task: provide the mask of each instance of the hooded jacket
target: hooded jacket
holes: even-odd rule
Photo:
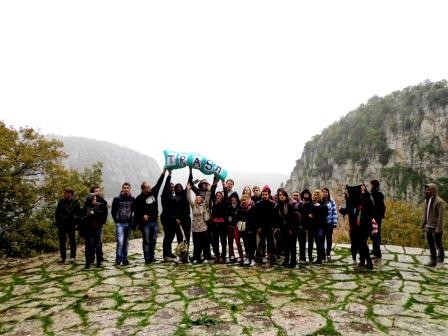
[[[442,198],[438,196],[438,189],[436,184],[431,183],[425,186],[431,190],[432,194],[431,198],[427,199],[426,200],[423,207],[423,213],[421,223],[422,228],[435,228],[437,232],[443,232],[443,223],[444,219],[445,203]],[[429,209],[427,208],[429,204]]]

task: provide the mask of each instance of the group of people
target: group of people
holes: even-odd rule
[[[123,183],[121,193],[112,201],[111,214],[116,226],[116,265],[128,265],[128,242],[131,230],[138,228],[142,234],[143,255],[146,265],[156,261],[155,251],[158,232],[159,209],[158,196],[164,179],[165,183],[160,196],[162,209],[160,220],[164,231],[162,257],[165,262],[197,263],[238,263],[243,266],[253,266],[264,263],[269,265],[282,261],[281,265],[290,268],[309,263],[320,264],[331,258],[332,238],[334,228],[338,226],[338,211],[349,219],[352,259],[356,262],[359,253],[359,265],[373,270],[372,257],[381,258],[381,226],[385,213],[384,197],[376,180],[371,181],[370,193],[365,184],[346,187],[344,204],[338,209],[327,188],[292,193],[292,198],[283,188],[272,194],[269,186],[245,187],[240,195],[233,190],[234,180],[221,181],[222,190],[217,190],[219,182],[215,177],[211,185],[206,179],[194,182],[191,168],[186,186],[171,183],[172,171],[165,169],[153,187],[147,182],[141,183],[141,192],[135,199],[131,193],[131,184]],[[73,198],[73,190],[66,188],[56,210],[56,221],[59,231],[61,262],[66,260],[65,243],[68,235],[70,246],[70,260],[74,261],[76,253],[75,228],[79,228],[80,233],[85,239],[85,267],[89,268],[96,260],[96,266],[100,267],[103,260],[102,249],[102,229],[107,217],[107,202],[101,197],[99,187],[94,186],[81,209],[80,203]],[[436,224],[435,228],[432,223],[439,220],[442,201],[431,184],[428,188],[426,207],[422,222],[427,229],[428,242],[431,248],[431,260],[444,259],[440,227]],[[368,242],[369,236],[372,240],[373,250],[369,251]],[[177,241],[176,255],[172,252],[175,237]],[[316,258],[312,256],[316,245]],[[297,257],[297,241],[299,246],[299,252]],[[193,244],[192,253],[190,246],[191,240]]]

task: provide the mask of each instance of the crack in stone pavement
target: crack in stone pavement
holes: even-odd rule
[[[352,264],[348,246],[343,244],[335,245],[332,260],[322,265],[309,265],[300,268],[286,269],[277,265],[271,266],[243,267],[236,264],[211,264],[189,265],[158,261],[149,265],[143,263],[141,240],[131,240],[129,250],[130,266],[114,266],[115,243],[104,244],[105,260],[103,267],[83,270],[83,260],[73,264],[56,264],[57,254],[46,254],[27,259],[0,261],[0,335],[242,335],[432,335],[448,335],[448,269],[444,264],[434,268],[426,267],[428,251],[422,249],[394,246],[383,246],[383,259],[375,262],[375,270],[369,271]],[[162,237],[158,238],[156,255],[161,256]],[[82,246],[77,255],[83,255]]]

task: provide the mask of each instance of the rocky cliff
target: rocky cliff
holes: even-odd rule
[[[433,82],[427,81],[421,84],[403,89],[381,98],[376,96],[328,127],[305,144],[301,157],[297,162],[286,185],[287,190],[301,190],[305,187],[316,188],[327,186],[335,193],[341,195],[345,184],[367,183],[374,178],[378,179],[385,194],[390,197],[414,201],[421,199],[424,183],[431,181],[439,182],[443,195],[448,191],[448,88],[447,81]]]

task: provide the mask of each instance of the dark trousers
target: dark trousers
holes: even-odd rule
[[[103,257],[102,251],[101,236],[101,228],[88,228],[85,233],[85,261],[87,266],[94,262],[96,256],[97,265],[101,264]]]
[[[359,234],[358,248],[360,255],[360,260],[363,264],[365,260],[367,263],[371,263],[371,257],[370,257],[368,244],[367,242],[370,235],[370,232],[365,232],[361,231]]]
[[[193,232],[193,260],[195,260],[199,262],[201,259],[201,254],[205,255],[204,256],[204,259],[210,259],[210,245],[208,237],[208,232],[206,231],[202,231],[204,232]]]
[[[356,260],[359,247],[360,235],[359,231],[355,230],[350,230],[349,235],[350,235],[351,247],[350,247],[352,258],[355,262]]]
[[[432,261],[438,260],[439,262],[443,262],[445,257],[444,253],[443,240],[442,238],[443,236],[442,232],[435,232],[435,228],[426,228],[426,236],[430,251]]]
[[[296,254],[297,254],[296,250],[297,232],[293,231],[290,234],[289,230],[284,230],[282,233],[284,245],[284,255],[285,257],[284,262],[285,264],[296,265],[297,261],[297,259]]]
[[[255,232],[247,230],[243,232],[239,232],[240,236],[242,237],[246,255],[246,259],[247,258],[252,261],[255,257],[256,245],[256,239]],[[241,253],[241,257],[242,259],[242,255]]]
[[[59,247],[61,259],[64,261],[66,260],[66,247],[67,235],[68,237],[70,248],[70,258],[76,258],[76,245],[75,232],[75,228],[59,227],[58,229]]]
[[[318,228],[314,229],[314,238],[316,242],[317,257],[317,261],[318,260],[322,261],[326,259],[325,254],[325,229],[323,228]]]
[[[210,222],[209,227],[210,234],[213,251],[214,254],[216,258],[220,257],[225,259],[226,255],[227,239],[227,227],[225,222],[220,223],[216,223]],[[221,252],[220,254],[219,243],[221,243]]]
[[[308,229],[306,235],[308,246],[308,258],[310,262],[313,260],[313,256],[314,238],[314,233],[312,229]]]
[[[161,220],[164,232],[163,245],[163,257],[173,257],[172,248],[172,244],[174,240],[174,238],[176,234],[177,225],[176,221],[172,218],[164,218],[162,215]]]
[[[330,256],[332,247],[332,242],[333,230],[334,230],[333,226],[327,226],[325,229],[326,250],[326,255],[327,257]]]
[[[272,228],[268,227],[262,227],[258,233],[259,237],[259,243],[257,247],[257,257],[261,259],[262,258],[264,257],[264,248],[266,247],[267,256],[270,260],[271,259],[275,256],[273,256],[274,250],[274,244],[273,233]]]
[[[307,234],[306,230],[302,229],[299,229],[297,236],[299,244],[299,260],[305,262],[306,260],[306,239]]]
[[[229,226],[231,225],[227,226],[227,237],[228,241],[229,257],[235,256],[234,251],[235,230],[235,226]]]
[[[382,255],[380,247],[381,243],[381,229],[382,219],[380,218],[375,218],[376,223],[377,221],[378,227],[378,233],[376,234],[371,234],[370,237],[372,241],[372,251],[373,255],[381,259]]]

